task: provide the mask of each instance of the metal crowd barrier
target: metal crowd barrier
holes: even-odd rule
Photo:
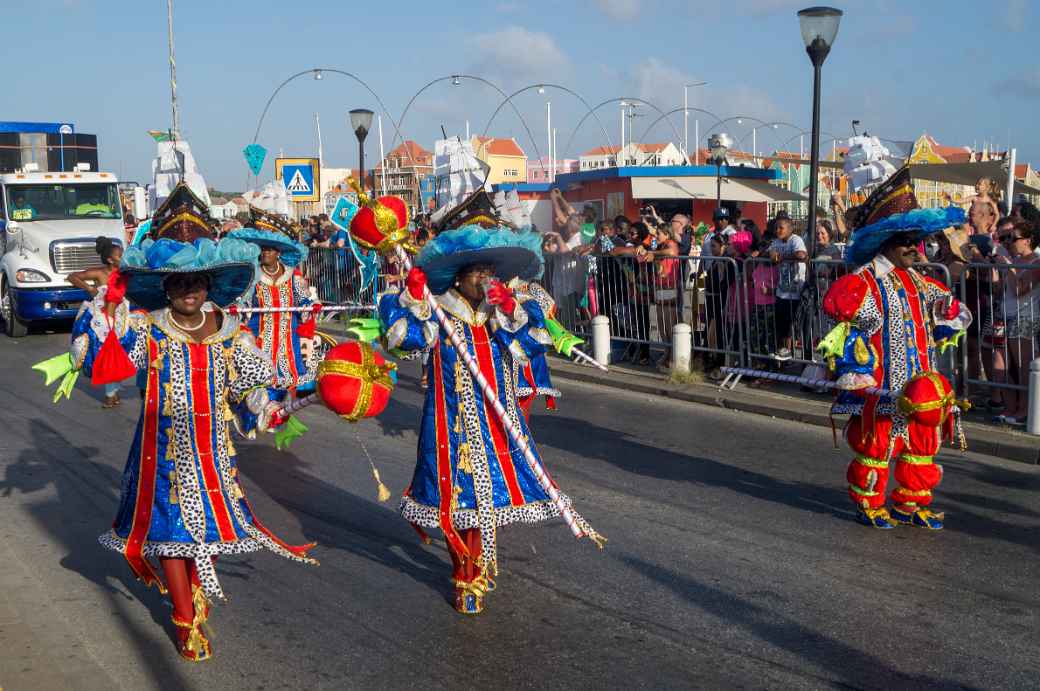
[[[989,389],[991,399],[995,398],[1007,407],[1028,390],[1029,364],[1040,355],[1040,280],[1019,275],[1024,271],[1040,269],[1038,264],[970,263],[965,266],[959,277],[959,292],[962,300],[972,312],[974,320],[968,331],[965,347],[961,348],[965,393],[972,389]]]
[[[671,333],[676,323],[689,323],[693,335],[692,346],[712,368],[726,363],[776,369],[785,366],[823,366],[823,357],[814,349],[835,324],[821,311],[822,301],[831,284],[854,269],[841,260],[819,259],[801,263],[800,285],[809,280],[809,287],[783,296],[776,296],[782,273],[794,268],[797,262],[775,264],[767,257],[736,259],[728,257],[658,257],[646,262],[635,258],[569,254],[546,254],[544,284],[557,302],[558,320],[579,335],[590,335],[590,319],[600,313],[609,316],[611,340],[630,345],[627,355],[648,356],[651,347],[667,351],[671,345]],[[954,351],[949,349],[935,366],[953,382],[959,380],[961,364]],[[950,287],[954,286],[947,266],[930,262],[915,268]]]
[[[301,269],[304,276],[317,293],[319,301],[326,304],[347,305],[364,305],[373,304],[375,293],[382,290],[386,281],[386,276],[381,272],[374,286],[363,286],[360,268],[348,249],[320,247],[311,247]]]

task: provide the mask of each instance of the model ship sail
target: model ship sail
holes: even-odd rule
[[[486,163],[478,159],[470,142],[456,137],[437,141],[435,145],[434,168],[437,208],[431,215],[431,221],[438,230],[466,225],[479,225],[490,228],[502,224],[501,218],[490,196],[490,185],[486,182],[491,169]]]

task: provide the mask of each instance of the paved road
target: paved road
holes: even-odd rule
[[[397,494],[411,477],[421,397],[409,364],[390,408],[380,419],[350,426],[317,409],[304,413],[311,432],[288,453],[275,452],[269,441],[239,445],[242,472],[256,512],[285,539],[318,541],[319,568],[293,564],[267,553],[221,560],[218,570],[230,601],[214,613],[216,659],[198,666],[180,661],[172,645],[168,608],[161,597],[136,583],[119,555],[102,550],[94,538],[111,523],[137,406],[134,394],[115,412],[100,410],[98,393],[82,385],[70,401],[54,406],[27,364],[62,350],[65,335],[38,335],[19,341],[0,339],[0,393],[0,561],[0,686],[9,691],[52,688],[197,689],[488,688],[1035,688],[1040,674],[1040,471],[1034,467],[977,456],[947,455],[940,499],[949,521],[942,535],[911,528],[883,533],[856,526],[842,489],[845,452],[834,450],[829,432],[737,413],[581,385],[565,385],[559,413],[535,415],[534,432],[555,477],[596,528],[611,539],[605,551],[573,539],[563,524],[506,527],[500,535],[500,586],[479,618],[462,618],[448,605],[448,558],[441,545],[423,546],[390,504],[380,504],[360,446],[362,441]]]

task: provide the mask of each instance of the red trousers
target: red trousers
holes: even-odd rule
[[[889,496],[895,504],[909,510],[929,505],[932,500],[932,491],[940,482],[943,468],[933,462],[941,444],[941,432],[938,426],[925,426],[912,420],[908,424],[907,436],[909,443],[901,437],[890,439],[893,422],[890,417],[877,417],[872,429],[864,429],[861,416],[852,416],[845,429],[845,435],[850,447],[857,454],[848,467],[849,496],[858,507],[865,509],[876,509],[885,505],[885,492],[889,477],[891,457],[896,485]]]
[[[481,568],[476,564],[482,552],[480,533],[477,528],[458,531],[460,537],[469,551],[469,557],[456,553],[449,543],[448,550],[452,560],[453,568],[453,579],[458,582],[470,583],[476,580],[481,574]]]

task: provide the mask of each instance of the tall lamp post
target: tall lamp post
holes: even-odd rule
[[[359,146],[359,178],[362,189],[366,189],[365,182],[364,141],[370,129],[374,113],[370,110],[366,109],[354,109],[349,112],[351,126],[357,138]]]
[[[711,158],[709,162],[715,165],[717,170],[717,182],[716,209],[721,208],[721,167],[726,161],[726,155],[733,142],[730,136],[724,133],[717,133],[708,138],[708,143]]]
[[[827,7],[811,7],[798,12],[801,34],[814,69],[813,110],[810,173],[810,194],[807,233],[809,241],[808,246],[808,255],[811,260],[815,253],[816,239],[815,229],[816,225],[820,145],[820,107],[822,66],[835,40],[843,12],[838,9]]]

